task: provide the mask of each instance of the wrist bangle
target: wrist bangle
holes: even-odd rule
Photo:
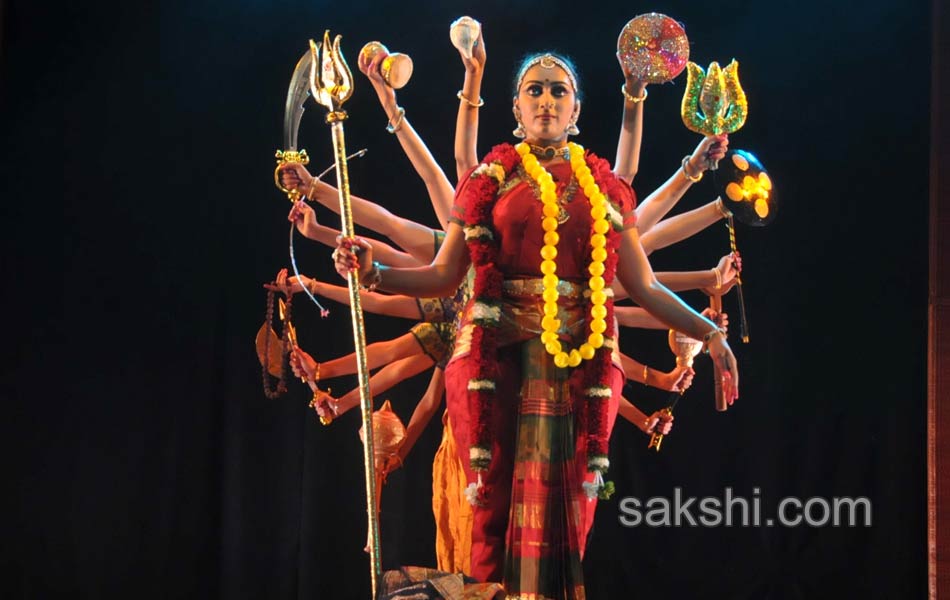
[[[630,102],[635,104],[640,103],[646,100],[648,96],[648,91],[645,87],[642,95],[638,97],[633,96],[627,91],[626,87],[626,83],[623,83],[621,89],[626,101]]]
[[[312,200],[315,198],[315,194],[314,190],[318,181],[318,177],[311,177],[311,183],[308,188],[306,193],[306,197]]]
[[[722,288],[722,276],[718,268],[712,268],[713,273],[714,273],[716,278],[715,289],[718,290]]]
[[[395,117],[395,123],[391,117],[386,127],[386,131],[391,134],[395,134],[401,127],[404,119],[405,113],[405,109],[397,106],[397,113]]]
[[[648,375],[648,369],[647,365],[644,365],[643,370],[643,383],[647,385]]]
[[[708,354],[709,352],[709,345],[712,340],[717,334],[725,337],[725,333],[722,329],[716,328],[711,330],[704,335],[702,339],[703,343],[703,353]]]
[[[728,219],[733,216],[731,211],[726,208],[723,201],[721,196],[716,199],[716,206],[719,212],[724,219]]]
[[[470,107],[475,108],[479,108],[484,105],[484,101],[482,97],[479,97],[478,103],[473,102],[463,95],[463,91],[459,90],[457,93],[457,98],[462,101],[469,105]]]
[[[360,287],[365,291],[374,292],[381,282],[381,269],[379,261],[373,261],[371,270],[368,274],[370,277],[370,283],[366,284],[360,283]]]
[[[695,177],[690,175],[687,168],[687,165],[691,155],[686,155],[683,159],[681,163],[684,176],[687,180],[694,183],[699,181],[703,178],[703,173],[701,172]]]

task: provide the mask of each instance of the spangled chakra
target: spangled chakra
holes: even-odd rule
[[[670,17],[657,13],[649,13],[636,17],[628,22],[622,31],[618,40],[618,52],[626,69],[638,78],[648,83],[664,83],[672,80],[684,69],[689,57],[689,43],[683,27]]]

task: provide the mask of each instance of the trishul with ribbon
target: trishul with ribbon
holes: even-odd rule
[[[342,106],[351,97],[353,90],[353,78],[340,50],[341,36],[337,35],[331,45],[330,32],[326,30],[322,43],[310,42],[310,89],[316,101],[328,110],[326,121],[330,126],[333,142],[340,208],[342,234],[344,238],[353,238],[354,232],[343,123],[348,117]],[[378,521],[376,507],[375,447],[372,421],[373,406],[369,383],[369,371],[366,354],[365,332],[359,285],[358,269],[353,269],[347,275],[360,396],[360,403],[364,436],[364,460],[372,591],[375,599],[382,570],[381,565]]]

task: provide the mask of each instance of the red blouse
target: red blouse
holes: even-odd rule
[[[529,278],[540,278],[541,249],[543,245],[542,205],[536,184],[519,165],[510,175],[500,189],[499,196],[492,213],[494,229],[500,237],[499,267],[506,279]],[[557,275],[561,280],[584,281],[589,277],[584,267],[589,259],[591,227],[590,202],[574,180],[569,162],[559,162],[546,166],[556,184],[559,203],[568,216],[567,220],[559,223],[557,230],[558,236]],[[635,225],[635,195],[631,187],[621,180],[616,189],[621,191],[620,197],[608,197],[608,218],[615,227],[627,229]],[[471,179],[467,173],[457,189],[451,220],[464,227],[464,204],[462,191]]]

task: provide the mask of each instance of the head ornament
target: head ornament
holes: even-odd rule
[[[574,92],[578,91],[576,76],[572,68],[563,60],[549,53],[538,56],[525,63],[519,71],[517,80],[518,84],[517,88],[520,89],[526,74],[530,69],[536,65],[540,65],[543,69],[551,69],[558,67],[562,68],[567,75]]]

